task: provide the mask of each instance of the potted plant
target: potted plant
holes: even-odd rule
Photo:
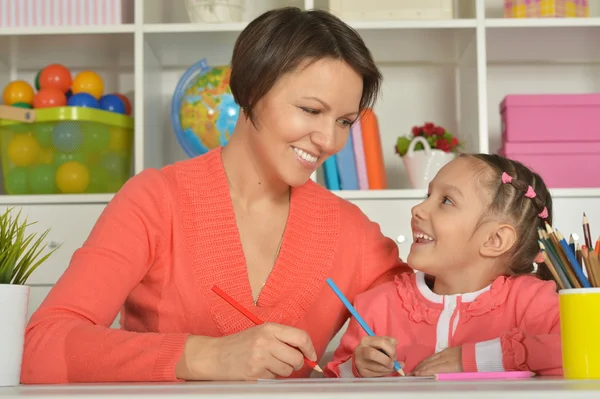
[[[30,287],[25,284],[30,276],[59,246],[42,255],[46,246],[43,242],[50,230],[46,230],[43,234],[26,232],[27,228],[35,223],[28,223],[26,218],[21,218],[21,210],[14,216],[12,208],[8,208],[0,217],[0,320],[2,324],[0,331],[0,386],[14,386],[20,384],[20,373],[22,361],[25,327],[27,322]]]
[[[395,151],[402,159],[410,182],[413,188],[427,188],[429,183],[442,167],[453,159],[462,144],[454,135],[441,126],[438,126],[433,123],[425,123],[424,125],[413,127],[410,135],[406,136],[400,136],[397,140]]]

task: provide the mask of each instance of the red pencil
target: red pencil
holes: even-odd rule
[[[218,287],[213,285],[212,290],[236,309],[245,316],[251,321],[257,325],[263,324],[265,323],[247,309],[240,304],[227,294]],[[319,365],[305,357],[304,360],[309,365],[315,370],[321,373],[323,372]]]

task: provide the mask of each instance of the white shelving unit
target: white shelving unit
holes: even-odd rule
[[[362,36],[371,50],[384,75],[383,92],[375,108],[379,119],[389,190],[359,191],[341,191],[337,194],[355,203],[391,237],[400,237],[401,256],[408,254],[410,208],[422,200],[425,192],[410,189],[400,158],[393,152],[397,137],[408,133],[412,126],[430,121],[445,126],[466,142],[466,150],[473,152],[496,152],[500,143],[499,103],[505,95],[523,93],[584,93],[600,91],[600,8],[591,8],[591,18],[553,19],[503,19],[502,0],[457,0],[455,20],[370,21],[348,21]],[[90,68],[100,73],[105,79],[106,90],[124,92],[134,99],[135,135],[134,174],[150,167],[157,168],[187,157],[178,144],[172,132],[169,113],[172,94],[179,78],[192,63],[206,57],[211,65],[229,64],[235,39],[247,23],[209,24],[189,23],[182,0],[131,0],[135,18],[131,24],[92,27],[0,29],[0,82],[6,83],[17,78],[33,82],[35,75],[43,66],[55,62],[63,63],[75,72]],[[74,234],[86,238],[95,218],[113,195],[94,195],[14,196],[0,195],[0,204],[26,206],[64,215]],[[554,189],[556,223],[563,231],[581,233],[581,213],[584,209],[593,223],[600,225],[600,188]],[[245,22],[269,9],[287,5],[309,8],[326,8],[327,0],[246,0]],[[41,299],[57,278],[55,269],[35,275]],[[55,259],[57,269],[64,270],[72,253],[71,246]],[[69,216],[72,209],[89,209],[87,223]],[[40,227],[52,227],[59,219],[40,220]],[[34,211],[37,219],[44,219],[44,212]],[[40,301],[32,299],[32,310]],[[592,2],[591,7],[600,7],[600,2]],[[54,241],[64,241],[65,237],[54,237]]]

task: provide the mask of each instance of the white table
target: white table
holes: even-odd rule
[[[39,399],[52,398],[107,398],[111,399],[152,398],[199,398],[210,397],[223,399],[236,398],[289,398],[310,399],[333,398],[369,398],[382,399],[386,398],[447,399],[503,399],[507,398],[546,399],[559,399],[600,398],[600,381],[567,381],[560,379],[549,379],[535,378],[530,380],[516,381],[501,381],[439,382],[432,381],[392,382],[326,382],[322,381],[277,383],[259,382],[236,382],[226,383],[220,382],[157,384],[90,384],[25,386],[0,388],[0,399],[17,398]]]

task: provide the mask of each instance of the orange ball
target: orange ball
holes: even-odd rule
[[[48,89],[53,88],[65,93],[70,90],[72,82],[71,72],[64,66],[60,64],[52,64],[45,67],[40,73],[39,79],[39,83],[40,89]]]
[[[9,83],[5,88],[3,92],[3,101],[5,105],[12,105],[16,103],[25,103],[31,105],[33,101],[34,97],[34,90],[30,84],[22,80],[17,80]]]
[[[66,94],[57,89],[49,88],[45,89],[41,89],[37,92],[33,101],[33,107],[37,109],[40,108],[45,108],[58,107],[65,106],[67,103]]]
[[[126,115],[131,115],[132,109],[131,103],[130,102],[128,98],[124,95],[120,93],[113,93],[122,100],[125,106],[125,111]]]
[[[98,100],[102,97],[104,90],[104,86],[102,78],[96,73],[92,71],[83,71],[76,75],[72,83],[72,94],[87,93],[93,96]]]

